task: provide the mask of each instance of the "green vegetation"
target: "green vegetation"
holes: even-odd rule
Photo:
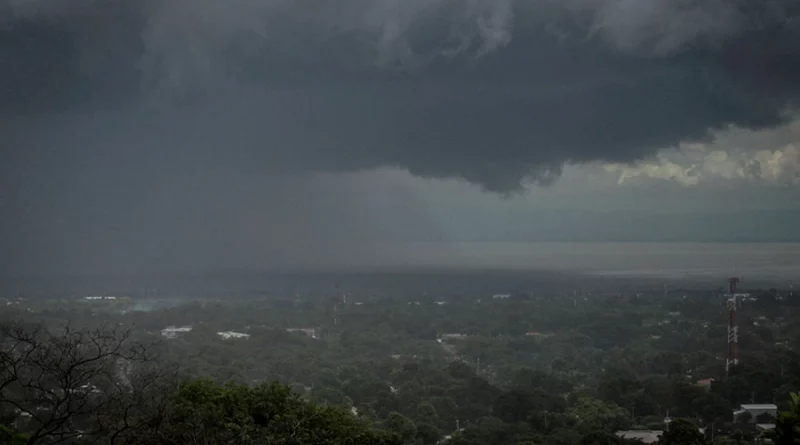
[[[795,445],[800,444],[800,395],[792,392],[788,410],[780,412],[776,421],[776,427],[770,436],[776,445]]]
[[[252,386],[230,383],[222,385],[203,379],[184,383],[169,405],[162,421],[149,425],[126,438],[126,443],[147,445],[208,443],[222,445],[275,444],[295,445],[316,444],[345,445],[391,445],[400,443],[396,437],[373,429],[341,408],[322,406],[302,400],[287,387],[275,383]]]
[[[111,312],[106,304],[89,311],[83,301],[54,308],[9,306],[3,310],[0,394],[0,443],[271,444],[560,445],[627,444],[617,430],[662,430],[661,443],[671,445],[738,444],[769,440],[781,445],[798,441],[798,400],[791,394],[800,390],[800,356],[794,352],[800,340],[800,306],[773,290],[754,293],[760,298],[744,303],[740,330],[741,364],[726,375],[724,367],[726,328],[719,292],[675,290],[666,299],[662,292],[628,291],[622,294],[550,298],[523,296],[502,299],[457,297],[351,301],[344,305],[338,298],[303,302],[275,299],[196,303],[148,312]],[[776,403],[782,411],[775,420],[764,414],[732,416],[742,403]],[[170,326],[192,326],[167,338],[161,331]],[[771,434],[760,431],[755,424],[776,424]],[[223,338],[222,331],[234,331],[248,336]],[[700,379],[715,379],[701,386]]]

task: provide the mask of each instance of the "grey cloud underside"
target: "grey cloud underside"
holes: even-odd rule
[[[371,2],[370,14],[361,14],[370,2],[348,0],[337,7],[300,2],[233,1],[228,9],[212,10],[213,2],[75,2],[77,11],[52,10],[52,1],[32,1],[40,7],[21,10],[19,1],[0,3],[0,128],[4,135],[5,169],[25,168],[25,160],[49,156],[53,168],[66,158],[96,159],[97,168],[118,168],[120,163],[167,175],[181,170],[265,172],[354,170],[386,165],[401,166],[420,176],[461,177],[495,191],[512,191],[527,177],[543,183],[555,179],[564,163],[637,160],[681,141],[707,139],[710,130],[732,125],[756,129],[783,123],[800,100],[800,11],[794,0],[707,2],[707,10],[699,10],[699,3],[643,1],[636,7],[625,1],[441,1],[426,9],[421,2]]]

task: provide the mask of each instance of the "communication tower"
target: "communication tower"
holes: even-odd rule
[[[728,312],[728,323],[727,342],[728,346],[726,362],[726,373],[730,372],[730,367],[738,365],[739,361],[738,340],[738,324],[737,317],[738,301],[737,286],[740,280],[738,277],[730,277],[728,281],[729,286],[726,303]]]

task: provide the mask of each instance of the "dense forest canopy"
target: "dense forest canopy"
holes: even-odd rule
[[[12,300],[3,310],[2,351],[2,416],[4,441],[31,443],[268,443],[299,444],[398,443],[428,445],[446,441],[454,445],[550,443],[559,445],[626,441],[614,433],[624,430],[668,431],[659,440],[670,443],[698,443],[727,437],[740,442],[766,437],[755,425],[776,422],[771,416],[733,415],[742,403],[774,403],[787,412],[796,408],[790,393],[800,389],[800,357],[794,351],[800,336],[797,302],[779,291],[757,291],[741,307],[741,364],[725,372],[726,319],[718,292],[686,292],[671,297],[643,292],[563,298],[510,295],[474,299],[465,297],[349,300],[339,297],[308,301],[269,299],[196,302],[147,312],[131,310],[132,300]],[[688,439],[674,419],[690,422],[698,436]],[[784,435],[793,428],[775,430]]]

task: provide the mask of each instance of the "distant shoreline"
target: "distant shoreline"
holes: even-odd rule
[[[19,293],[69,295],[82,292],[108,292],[147,295],[157,292],[160,297],[210,295],[292,295],[296,293],[322,295],[343,291],[393,295],[431,293],[476,294],[519,291],[526,292],[536,289],[557,294],[566,288],[596,286],[604,288],[659,285],[694,286],[715,288],[723,285],[726,277],[735,274],[743,277],[743,287],[770,287],[785,288],[791,282],[800,280],[800,243],[551,243],[455,243],[442,246],[435,243],[411,244],[382,252],[383,256],[348,262],[345,253],[339,263],[329,258],[325,260],[336,266],[315,265],[259,268],[253,267],[174,271],[137,271],[113,274],[56,274],[36,276],[0,277],[0,297]]]

